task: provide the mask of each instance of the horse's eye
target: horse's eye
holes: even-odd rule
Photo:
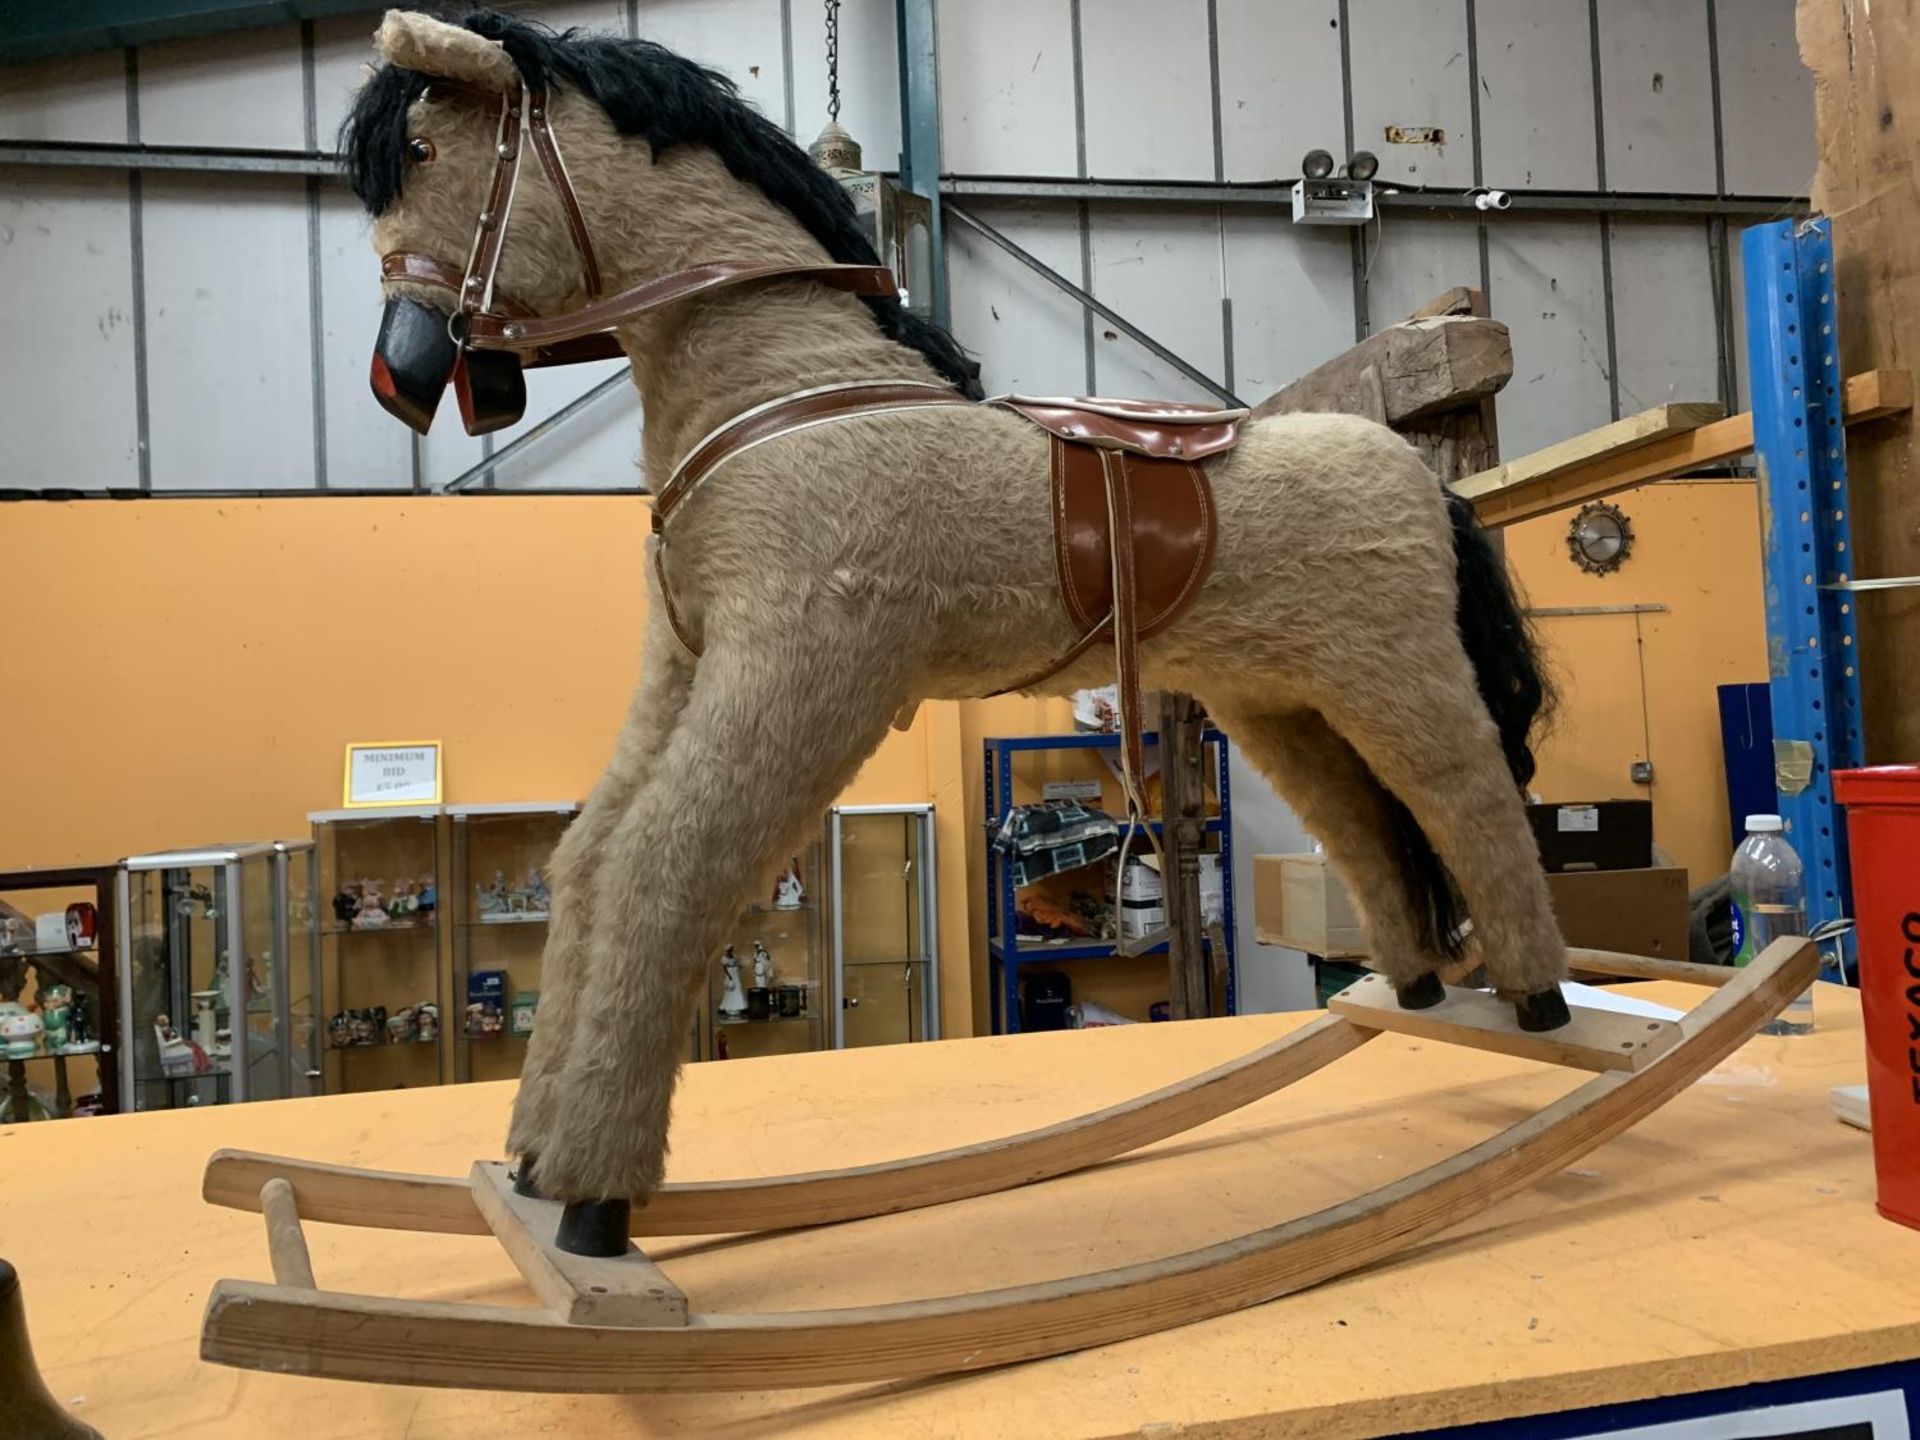
[[[407,154],[410,161],[417,164],[425,164],[433,160],[435,153],[432,142],[424,137],[414,137],[407,141]]]

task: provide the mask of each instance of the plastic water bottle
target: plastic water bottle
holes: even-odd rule
[[[1785,838],[1782,817],[1773,813],[1746,816],[1746,836],[1734,854],[1730,872],[1735,966],[1746,966],[1774,940],[1783,935],[1806,935],[1807,927],[1803,867],[1799,857]],[[1806,1034],[1813,1029],[1813,993],[1811,987],[1788,1003],[1779,1017],[1765,1027],[1766,1034]]]

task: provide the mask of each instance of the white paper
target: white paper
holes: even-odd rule
[[[1557,811],[1557,829],[1560,833],[1597,832],[1599,828],[1599,811],[1597,806],[1560,806]]]
[[[357,748],[350,751],[349,787],[346,802],[350,805],[376,805],[432,803],[438,796],[439,746],[429,744]]]
[[[1683,1011],[1638,998],[1630,993],[1603,989],[1574,981],[1562,983],[1561,990],[1570,1005],[1625,1014],[1644,1018],[1677,1021],[1683,1017]]]

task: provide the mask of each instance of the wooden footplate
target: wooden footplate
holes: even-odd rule
[[[1068,1279],[972,1294],[836,1310],[760,1315],[699,1313],[637,1247],[614,1259],[583,1259],[553,1247],[561,1205],[515,1195],[505,1165],[480,1161],[466,1180],[370,1172],[224,1150],[210,1159],[203,1194],[214,1203],[264,1212],[275,1284],[223,1279],[213,1289],[202,1328],[202,1358],[247,1368],[349,1380],[529,1391],[618,1392],[737,1390],[744,1373],[772,1388],[869,1382],[982,1368],[1127,1339],[1275,1299],[1390,1256],[1575,1161],[1680,1093],[1738,1047],[1814,980],[1819,957],[1808,940],[1777,940],[1747,969],[1731,973],[1581,952],[1576,968],[1716,984],[1713,994],[1675,1023],[1576,1008],[1574,1024],[1543,1036],[1519,1032],[1506,1005],[1460,990],[1427,1011],[1399,1011],[1384,981],[1364,980],[1335,1000],[1335,1012],[1245,1057],[1134,1100],[1019,1136],[886,1164],[743,1182],[666,1186],[632,1215],[634,1235],[746,1232],[889,1213],[986,1193],[1067,1173],[1198,1125],[1301,1079],[1388,1029],[1599,1072],[1542,1111],[1441,1163],[1311,1215],[1182,1254]],[[301,1225],[317,1221],[407,1230],[495,1234],[545,1309],[375,1298],[316,1288]]]

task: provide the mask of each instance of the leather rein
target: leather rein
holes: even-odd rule
[[[518,91],[502,94],[496,132],[494,168],[463,271],[457,272],[433,256],[400,250],[382,256],[382,280],[407,282],[446,291],[455,298],[447,333],[464,350],[516,352],[528,366],[566,364],[624,356],[613,332],[623,323],[655,308],[723,288],[763,280],[806,278],[847,293],[864,296],[898,295],[897,282],[885,266],[830,263],[773,264],[740,260],[706,261],[607,295],[589,230],[550,120],[547,90],[522,83]],[[497,281],[524,155],[529,143],[559,200],[579,262],[586,303],[560,315],[540,316],[498,291]]]

